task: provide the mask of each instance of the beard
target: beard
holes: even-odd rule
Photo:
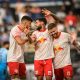
[[[39,30],[39,32],[42,27],[41,26],[37,26],[37,30]]]
[[[54,33],[56,34],[52,35],[53,38],[57,38],[58,37],[58,33]]]

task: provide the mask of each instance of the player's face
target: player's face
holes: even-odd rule
[[[27,34],[30,32],[31,21],[25,20],[22,22],[23,27],[22,25],[24,33]]]
[[[36,20],[36,27],[37,27],[41,26],[41,22],[38,20]]]
[[[57,38],[58,34],[58,31],[56,26],[55,28],[51,29],[48,31],[51,37],[52,36],[53,38]]]
[[[6,44],[5,47],[7,49],[9,49],[9,44]]]
[[[24,30],[29,30],[31,25],[31,21],[29,21],[25,20],[23,24],[24,26],[23,25]]]

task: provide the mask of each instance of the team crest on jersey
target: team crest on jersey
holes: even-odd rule
[[[38,42],[41,43],[45,42],[47,39],[43,37],[39,37]]]
[[[54,50],[56,54],[57,53],[65,49],[63,48],[59,45],[55,45],[57,46],[54,46]]]

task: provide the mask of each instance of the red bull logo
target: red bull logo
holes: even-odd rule
[[[57,53],[65,49],[63,49],[63,48],[58,45],[59,46],[55,46],[54,49],[55,53]]]
[[[38,40],[39,44],[40,43],[46,42],[44,41],[48,39],[41,37],[40,37]]]

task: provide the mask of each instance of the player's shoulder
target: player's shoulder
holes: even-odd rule
[[[70,34],[66,32],[62,32],[62,35],[67,38],[69,38],[71,35]]]
[[[18,28],[17,29],[18,25],[15,25],[11,30],[11,31],[15,30],[19,29]]]
[[[11,33],[18,32],[20,31],[18,27],[20,25],[16,25],[11,29]]]
[[[65,32],[61,32],[62,35],[71,35],[69,33]]]
[[[32,33],[34,34],[38,34],[40,32],[37,30]]]

